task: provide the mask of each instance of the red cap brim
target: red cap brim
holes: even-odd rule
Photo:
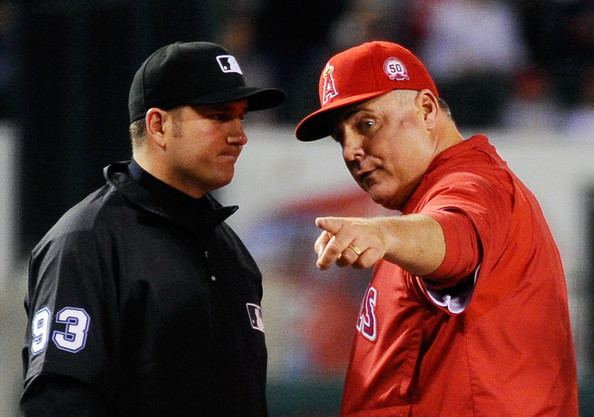
[[[330,135],[335,127],[337,111],[347,106],[371,99],[387,93],[392,90],[383,90],[351,96],[335,100],[326,106],[310,114],[301,120],[296,127],[295,134],[298,140],[306,142],[321,139]]]

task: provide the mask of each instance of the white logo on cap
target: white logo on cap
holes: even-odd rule
[[[339,94],[336,88],[335,82],[333,77],[334,67],[328,63],[322,73],[323,78],[322,99],[322,104],[324,105],[328,103],[331,99],[335,97]]]
[[[220,67],[224,73],[234,73],[243,74],[237,61],[234,56],[228,55],[220,55],[216,57],[218,63]]]
[[[404,80],[409,80],[409,78],[407,70],[403,63],[395,58],[391,57],[384,62],[384,71],[388,76],[391,80],[395,80],[399,81]]]

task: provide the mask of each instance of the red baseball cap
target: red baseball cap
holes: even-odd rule
[[[302,119],[297,126],[295,133],[298,140],[305,141],[311,141],[323,138],[330,135],[336,110],[352,104],[368,100],[397,89],[412,90],[428,89],[438,97],[438,92],[434,82],[422,62],[409,50],[395,43],[383,41],[375,41],[361,44],[341,52],[330,58],[321,74],[319,82],[319,95],[321,108]]]

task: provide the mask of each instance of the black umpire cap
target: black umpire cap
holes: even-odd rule
[[[144,117],[147,110],[153,107],[168,109],[181,105],[218,104],[243,99],[248,100],[248,111],[267,109],[278,105],[284,101],[285,95],[283,91],[275,88],[262,88],[246,86],[242,71],[235,57],[219,45],[208,42],[177,42],[160,48],[147,58],[136,72],[131,85],[128,104],[131,123]]]

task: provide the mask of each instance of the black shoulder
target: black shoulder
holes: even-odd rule
[[[33,250],[34,253],[52,241],[62,240],[65,236],[69,235],[101,233],[102,229],[109,229],[113,219],[118,217],[116,213],[126,206],[126,202],[119,193],[115,191],[113,187],[108,184],[106,184],[66,211],[50,229]]]

